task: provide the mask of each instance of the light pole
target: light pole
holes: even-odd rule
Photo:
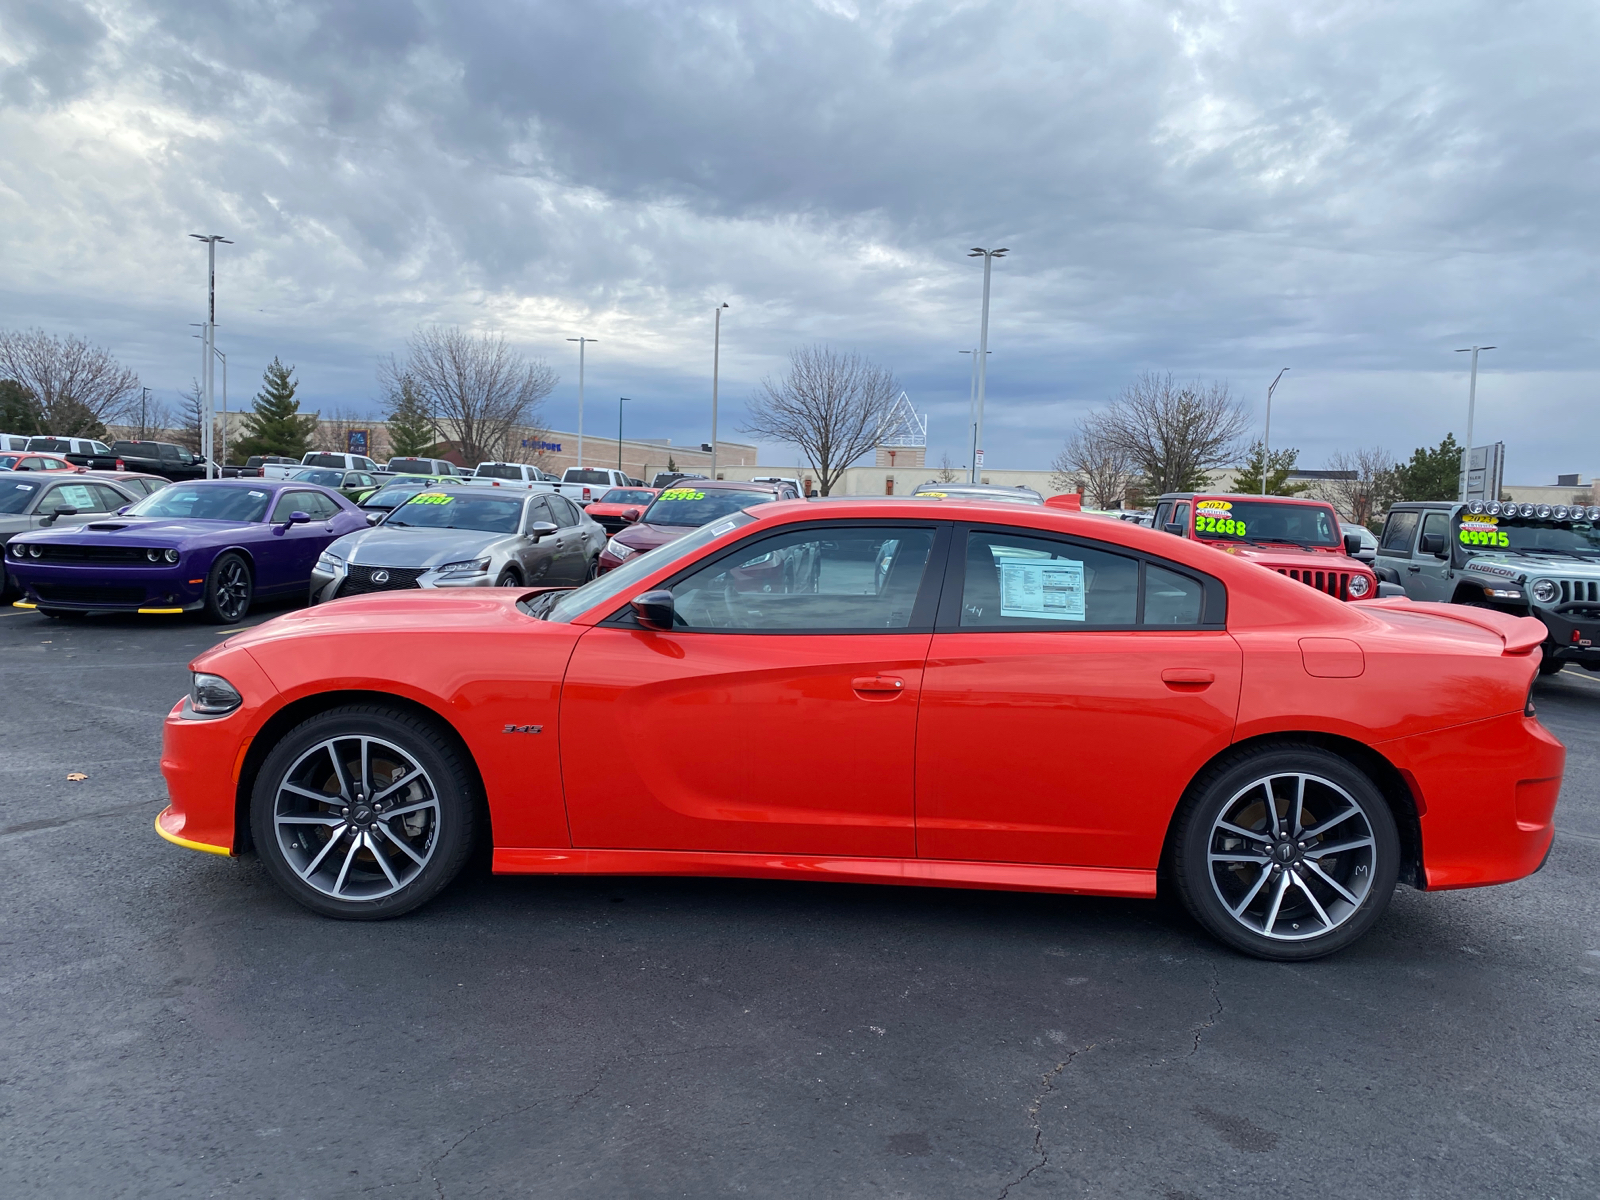
[[[619,473],[623,471],[623,454],[622,445],[623,423],[623,405],[629,398],[619,396],[618,435],[617,441],[618,447],[618,468]]]
[[[207,463],[207,478],[211,478],[214,465],[212,424],[215,410],[214,395],[214,363],[212,355],[215,348],[214,332],[215,326],[215,247],[217,243],[234,244],[230,240],[218,235],[190,234],[192,238],[206,243],[208,247],[208,315],[204,330],[203,379],[204,405],[201,452]]]
[[[716,480],[719,370],[720,366],[720,312],[729,307],[727,303],[723,303],[715,309],[713,382],[712,405],[710,477]]]
[[[147,399],[150,392],[150,388],[141,386],[139,438],[143,438],[147,436],[147,420],[146,411]]]
[[[1006,247],[989,250],[974,247],[967,257],[984,257],[984,274],[980,342],[977,367],[976,416],[973,439],[973,455],[969,481],[977,484],[980,478],[980,461],[982,454],[982,440],[987,358],[987,337],[989,314],[990,286],[992,261],[1009,253]]]
[[[1476,379],[1479,352],[1497,348],[1497,346],[1473,346],[1456,350],[1457,353],[1471,352],[1471,372],[1469,388],[1469,404],[1465,446],[1462,452],[1462,464],[1460,473],[1459,500],[1463,502],[1467,499],[1467,492],[1474,432]]]
[[[957,351],[962,354],[971,354],[971,377],[969,393],[969,427],[968,431],[971,448],[976,448],[976,409],[978,353],[977,349]],[[969,463],[975,460],[969,458]]]
[[[1270,445],[1270,413],[1272,396],[1283,374],[1291,368],[1285,367],[1278,374],[1269,386],[1267,394],[1266,417],[1263,444],[1263,455],[1261,495],[1266,496]]]
[[[577,450],[577,467],[582,470],[584,463],[583,417],[584,403],[584,389],[585,349],[588,343],[597,343],[598,339],[581,337],[565,339],[571,342],[578,342],[580,349],[580,365],[578,407]]]
[[[213,348],[214,354],[222,360],[223,368],[222,410],[221,431],[221,448],[219,453],[217,467],[220,476],[222,467],[226,464],[228,432],[228,412],[227,357],[225,353]]]

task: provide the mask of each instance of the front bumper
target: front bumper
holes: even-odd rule
[[[1545,625],[1551,636],[1543,648],[1547,658],[1589,664],[1600,664],[1600,620],[1588,616],[1586,611],[1575,613],[1570,611],[1548,610],[1535,607],[1533,612]]]
[[[204,606],[206,580],[203,572],[195,574],[187,563],[135,566],[117,566],[40,563],[9,560],[6,565],[26,604],[62,611],[79,612],[168,613],[197,610]]]

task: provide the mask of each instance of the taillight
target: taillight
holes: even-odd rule
[[[1528,717],[1536,717],[1536,711],[1533,684],[1531,682],[1525,703],[1524,711],[1524,715]]]
[[[119,458],[115,462],[115,469],[119,471],[126,470],[125,461]]]
[[[582,491],[582,497],[584,501],[590,501],[591,497],[591,492],[589,487],[585,486]]]

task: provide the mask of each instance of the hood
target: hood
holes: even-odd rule
[[[447,529],[442,530],[379,526],[347,535],[335,541],[329,548],[331,552],[356,565],[419,568],[430,568],[453,562],[481,556],[490,546],[515,535],[471,530]]]
[[[211,536],[227,536],[241,529],[257,528],[261,524],[254,522],[168,518],[147,518],[111,516],[83,524],[41,528],[27,535],[27,541],[42,540],[80,545],[101,545],[110,546],[134,543],[143,546],[178,546]]]
[[[1509,579],[1547,575],[1554,576],[1600,579],[1600,561],[1579,555],[1545,554],[1526,556],[1511,554],[1481,554],[1470,557],[1462,569]]]
[[[1372,568],[1367,564],[1339,553],[1293,546],[1269,547],[1247,544],[1243,545],[1208,543],[1217,549],[1236,557],[1274,567],[1330,571],[1345,571],[1372,575]]]
[[[693,527],[644,524],[635,524],[613,535],[615,541],[637,550],[650,550],[677,540],[694,531]]]

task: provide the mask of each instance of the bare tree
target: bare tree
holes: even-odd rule
[[[20,332],[0,331],[0,375],[15,379],[33,393],[40,410],[43,428],[64,437],[93,430],[124,416],[140,394],[137,374],[116,361],[109,352],[73,335],[63,339],[36,329]]]
[[[1067,441],[1052,463],[1052,486],[1062,490],[1081,486],[1088,496],[1092,507],[1103,509],[1120,507],[1125,499],[1134,464],[1131,454],[1118,439],[1108,434],[1099,416],[1092,416],[1080,422],[1077,432]]]
[[[959,478],[957,470],[951,462],[948,452],[942,454],[937,476],[938,482],[949,484],[956,482]]]
[[[749,405],[747,423],[741,429],[748,434],[798,446],[818,476],[820,495],[827,496],[849,466],[878,444],[886,432],[901,388],[891,372],[862,359],[855,353],[843,354],[825,346],[802,347],[791,352],[789,370],[782,380],[765,379]]]
[[[318,424],[312,436],[312,449],[329,452],[348,453],[348,434],[355,429],[371,429],[371,422],[360,417],[342,406],[335,406],[325,415],[318,413]]]
[[[127,426],[130,436],[136,440],[164,440],[173,423],[172,409],[165,403],[152,396],[143,402],[134,402],[127,415]]]
[[[1203,487],[1206,470],[1232,464],[1239,442],[1249,427],[1249,418],[1241,406],[1232,400],[1226,382],[1176,384],[1171,374],[1144,373],[1116,397],[1109,408],[1093,417],[1101,436],[1122,450],[1142,476],[1143,491],[1153,494]]]
[[[203,444],[202,435],[205,420],[204,413],[204,396],[198,381],[192,381],[190,387],[179,392],[180,405],[176,423],[173,430],[175,441],[192,453],[200,453]]]
[[[1345,473],[1348,478],[1319,480],[1312,494],[1333,504],[1341,516],[1357,524],[1370,525],[1374,519],[1382,514],[1399,494],[1394,457],[1383,448],[1374,446],[1335,453],[1328,459],[1328,470]]]
[[[560,378],[543,360],[528,360],[510,348],[502,335],[473,335],[457,328],[432,327],[418,330],[407,342],[409,352],[406,372],[444,435],[453,437],[467,463],[507,458],[513,432],[520,426],[538,424],[538,412]]]

